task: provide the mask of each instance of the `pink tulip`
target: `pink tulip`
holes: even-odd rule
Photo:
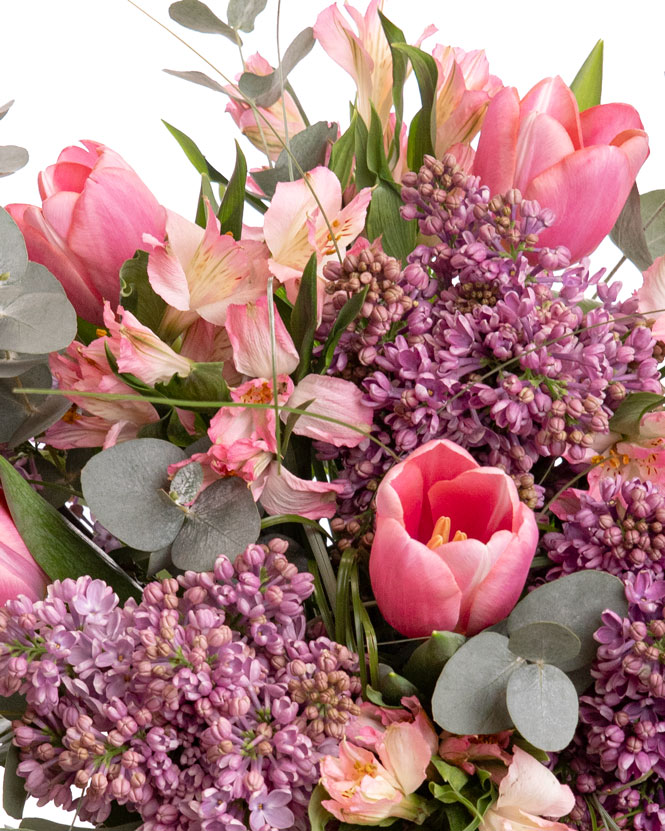
[[[498,799],[486,812],[479,826],[479,831],[528,831],[532,829],[540,831],[570,831],[569,826],[549,818],[558,818],[571,812],[575,803],[574,796],[569,786],[560,784],[551,771],[516,745],[513,751],[513,759],[506,775],[500,783]]]
[[[274,162],[283,150],[286,137],[284,120],[286,111],[286,119],[289,139],[304,129],[306,125],[291,95],[287,92],[274,104],[267,108],[257,107],[262,117],[257,117],[250,106],[243,98],[238,96],[237,89],[229,85],[224,88],[231,99],[225,108],[241,131],[255,147],[264,152]],[[245,71],[263,76],[272,73],[273,67],[258,52],[245,61]]]
[[[489,66],[483,50],[467,52],[459,48],[436,45],[432,54],[437,63],[438,73],[436,100],[436,134],[435,151],[439,159],[456,144],[468,144],[473,138],[480,128],[491,98],[503,87],[502,82],[495,76],[489,74]]]
[[[551,247],[564,245],[571,251],[571,261],[576,261],[592,252],[612,228],[624,204],[638,172],[648,155],[648,141],[638,114],[634,108],[624,104],[599,105],[580,113],[574,95],[559,77],[541,80],[520,102],[516,88],[506,87],[493,98],[487,110],[472,170],[489,187],[492,194],[501,194],[512,188],[518,188],[525,199],[534,200],[555,214],[554,224],[539,234],[539,244]]]
[[[47,576],[36,563],[18,532],[11,515],[3,492],[0,489],[0,605],[4,605],[8,600],[16,598],[20,595],[25,595],[32,600],[44,598],[49,580]]]
[[[118,304],[120,287],[119,269],[141,247],[144,232],[163,239],[166,216],[165,211],[132,169],[118,154],[101,144],[91,141],[83,141],[84,148],[72,146],[63,150],[56,163],[41,173],[38,179],[43,208],[20,204],[7,205],[7,209],[19,226],[25,237],[29,258],[44,265],[56,276],[79,315],[90,322],[102,324],[102,303],[105,298],[114,306]]]
[[[386,728],[372,751],[343,739],[339,745],[339,757],[327,756],[320,763],[321,783],[332,799],[322,801],[322,805],[340,821],[363,825],[375,825],[390,817],[399,817],[418,823],[426,816],[425,801],[414,793],[426,778],[426,771],[432,755],[432,745],[428,738],[436,739],[432,728],[430,737],[424,736],[418,723],[393,722]]]
[[[665,254],[655,260],[651,266],[643,273],[643,284],[636,292],[639,303],[638,310],[649,319],[654,321],[652,327],[652,332],[655,338],[661,341],[665,340]]]
[[[447,440],[433,440],[422,446],[390,470],[378,488],[376,498],[376,530],[370,558],[370,577],[378,606],[387,622],[407,637],[426,637],[434,630],[455,631],[472,635],[504,618],[513,608],[523,588],[538,541],[538,529],[533,512],[520,501],[513,480],[498,468],[481,467],[466,450]]]

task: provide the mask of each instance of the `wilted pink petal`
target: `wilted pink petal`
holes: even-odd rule
[[[373,410],[363,404],[362,391],[351,382],[329,376],[309,374],[298,383],[287,403],[287,407],[298,408],[308,401],[314,401],[307,408],[306,413],[316,413],[353,425],[356,429],[307,415],[299,416],[293,429],[295,433],[338,446],[355,447],[366,438],[373,421]],[[290,414],[284,413],[282,417],[285,421]]]
[[[293,514],[312,519],[330,518],[335,515],[337,494],[343,490],[343,485],[339,484],[300,479],[291,473],[282,465],[280,471],[275,460],[271,465],[260,498],[261,504],[269,515]]]
[[[273,375],[273,351],[267,298],[261,297],[254,303],[243,305],[231,305],[228,311],[227,330],[233,351],[233,361],[238,372],[253,378],[271,379]],[[299,364],[300,357],[276,309],[274,309],[274,329],[275,341],[274,370],[276,374],[290,375]]]

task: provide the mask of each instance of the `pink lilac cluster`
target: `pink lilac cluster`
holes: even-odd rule
[[[89,577],[53,583],[44,601],[12,600],[0,612],[0,695],[25,694],[28,706],[24,719],[14,724],[16,744],[22,749],[18,772],[25,778],[27,791],[43,805],[52,802],[70,810],[77,802],[72,788],[84,791],[78,802],[78,817],[97,824],[105,820],[114,802],[139,813],[145,831],[263,831],[278,828],[305,829],[308,798],[319,777],[318,761],[326,754],[334,753],[349,718],[359,712],[356,700],[360,691],[356,658],[345,648],[323,637],[307,640],[303,601],[313,592],[312,575],[301,573],[285,558],[286,542],[274,538],[266,546],[252,545],[232,563],[220,556],[211,572],[190,572],[147,585],[140,603],[130,600],[121,608],[109,585]]]
[[[600,282],[602,272],[591,276],[586,262],[569,268],[567,249],[537,248],[538,233],[553,221],[552,213],[514,191],[490,199],[489,189],[457,166],[451,154],[440,161],[427,157],[419,172],[406,174],[402,194],[404,219],[417,219],[421,232],[437,241],[416,246],[402,275],[414,304],[396,338],[376,348],[375,371],[364,380],[365,402],[376,410],[374,436],[403,455],[433,438],[445,437],[473,450],[480,464],[500,466],[514,478],[523,499],[534,508],[540,503],[542,492],[534,482],[533,466],[545,457],[545,465],[560,456],[572,463],[585,459],[597,433],[608,433],[608,420],[629,391],[660,391],[658,368],[653,355],[655,340],[637,312],[637,300],[618,301],[620,284]],[[347,487],[340,513],[349,517],[367,509],[379,479],[394,460],[368,440],[352,450],[319,449],[324,458],[338,458]],[[597,292],[597,302],[586,306],[582,301],[589,288]]]
[[[577,794],[575,807],[570,817],[575,827],[587,831],[593,828],[588,802],[597,815],[597,804],[602,805],[619,827],[647,831],[665,831],[665,666],[665,581],[644,570],[625,576],[626,595],[629,603],[628,614],[624,619],[611,611],[603,613],[603,624],[594,636],[600,645],[591,672],[595,683],[590,693],[580,698],[580,721],[574,743],[559,757],[557,770]]]
[[[599,569],[623,578],[626,573],[647,569],[655,576],[663,578],[665,559],[665,494],[654,483],[637,479],[625,480],[621,477],[600,479],[599,484],[599,497],[595,498],[588,492],[572,491],[564,496],[556,513],[564,520],[562,531],[544,534],[543,542],[547,555],[557,565],[548,571],[546,579],[551,580],[584,569]]]

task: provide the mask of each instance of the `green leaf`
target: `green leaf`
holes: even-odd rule
[[[603,66],[603,40],[599,39],[585,60],[570,86],[575,96],[580,112],[600,104],[601,98]]]
[[[140,598],[141,592],[137,584],[115,565],[110,557],[91,543],[87,541],[67,523],[63,516],[37,494],[7,460],[0,456],[0,479],[14,523],[25,544],[35,560],[52,580],[89,575],[94,579],[102,579],[113,587],[122,602],[131,596]]]
[[[31,354],[41,354],[59,350],[68,346],[76,335],[76,314],[60,283],[43,265],[29,262],[22,276],[0,281],[0,349]]]
[[[245,157],[237,141],[236,142],[236,161],[233,173],[224,193],[217,216],[220,222],[220,234],[230,233],[236,241],[241,238],[245,192],[245,187],[247,176],[247,165]]]
[[[0,285],[9,278],[14,282],[20,281],[26,270],[28,261],[26,245],[22,233],[10,215],[4,208],[0,208]]]
[[[549,664],[523,664],[513,672],[508,682],[506,700],[509,713],[516,727],[523,737],[540,749],[550,752],[562,750],[572,741],[578,723],[578,699],[574,686],[562,670]]]
[[[458,633],[443,631],[434,631],[430,637],[415,649],[402,670],[403,675],[413,682],[421,692],[431,696],[437,679],[446,663],[452,656],[466,641],[466,637]]]
[[[341,336],[349,324],[353,322],[357,317],[364,303],[369,288],[367,285],[362,291],[350,297],[340,311],[324,345],[322,361],[318,363],[316,371],[320,374],[324,373],[330,365],[337,345]]]
[[[220,34],[236,44],[242,45],[242,41],[232,27],[222,21],[212,12],[208,6],[198,0],[179,0],[169,6],[169,17],[186,28],[203,33]]]
[[[448,763],[436,756],[432,757],[432,763],[444,781],[452,786],[454,790],[461,791],[468,782],[470,777],[459,768]]]
[[[154,332],[158,331],[167,306],[164,300],[155,292],[150,284],[147,268],[148,264],[148,253],[139,250],[135,253],[133,258],[125,261],[120,270],[121,292],[121,300],[122,306],[133,314],[146,326]]]
[[[234,29],[249,32],[253,31],[256,17],[265,9],[268,0],[229,0],[227,11],[227,18],[228,22]]]
[[[307,27],[298,34],[287,48],[282,58],[280,66],[268,75],[258,75],[248,72],[243,73],[238,82],[238,86],[241,92],[249,98],[254,100],[255,104],[260,107],[269,107],[276,103],[282,95],[282,89],[290,72],[313,48],[315,41],[312,27]]]
[[[416,220],[405,221],[400,214],[400,209],[403,204],[400,197],[391,186],[381,181],[372,195],[367,220],[367,237],[372,240],[381,236],[383,249],[388,254],[402,261],[414,250],[418,228]]]
[[[395,185],[387,161],[384,148],[383,137],[383,127],[378,115],[372,106],[367,148],[367,165],[370,171],[375,174],[378,178],[389,184],[392,184],[398,194],[401,189]]]
[[[171,482],[169,490],[169,496],[177,505],[186,505],[193,502],[197,495],[203,483],[204,478],[203,469],[200,463],[196,462],[193,462],[180,468],[175,474]]]
[[[460,734],[495,733],[513,726],[506,706],[505,697],[508,680],[513,671],[524,661],[509,650],[507,638],[495,632],[483,632],[469,640],[452,655],[445,665],[435,687],[432,699],[432,711],[434,720],[443,728],[451,732]]]
[[[626,616],[628,607],[622,581],[606,572],[587,570],[562,577],[539,587],[525,596],[513,610],[507,620],[508,631],[510,635],[527,624],[544,621],[553,621],[571,629],[582,642],[578,656],[560,665],[563,670],[570,671],[586,665],[595,657],[597,645],[592,636],[602,623],[601,616],[605,610],[612,610],[621,617]]]
[[[13,447],[39,434],[49,426],[59,420],[71,405],[70,401],[62,396],[27,395],[19,391],[21,387],[47,389],[51,387],[51,374],[47,364],[39,364],[18,377],[0,378],[0,442],[5,442]]]
[[[162,122],[176,140],[184,152],[188,159],[200,174],[207,174],[211,181],[219,183],[227,184],[228,180],[218,171],[210,165],[194,141],[186,134],[164,120]],[[177,74],[170,71],[167,71],[171,74]]]
[[[24,786],[24,779],[18,775],[17,768],[20,761],[20,749],[12,743],[9,747],[5,764],[3,784],[3,810],[11,817],[18,820],[22,819],[24,805],[27,797],[27,793]]]
[[[389,162],[395,162],[399,158],[400,150],[400,136],[403,119],[403,90],[407,75],[408,60],[405,54],[397,49],[393,49],[393,45],[397,43],[405,44],[406,40],[403,31],[394,24],[379,11],[379,15],[385,35],[391,47],[392,61],[393,68],[392,73],[393,77],[392,90],[396,119],[393,139],[389,153]]]
[[[223,376],[224,362],[197,363],[193,364],[191,371],[186,377],[174,375],[167,384],[156,383],[156,390],[167,397],[182,400],[220,402],[230,401],[230,394],[228,386]],[[202,412],[201,407],[196,407],[196,412]],[[188,409],[184,405],[180,409]]]
[[[414,118],[409,133],[407,157],[410,170],[418,170],[421,165],[425,154],[433,155],[436,134],[435,103],[438,72],[434,58],[416,47],[401,43],[393,43],[391,50],[403,53],[411,62],[418,83],[422,106]]]
[[[610,233],[610,238],[628,259],[635,264],[640,271],[646,270],[651,264],[653,260],[647,244],[643,226],[644,222],[641,210],[641,203],[637,185],[634,183],[620,214]]]
[[[151,551],[164,547],[173,541],[184,522],[185,514],[168,496],[169,484],[167,470],[168,466],[186,459],[184,451],[166,441],[150,438],[142,438],[121,443],[99,453],[86,464],[81,473],[82,489],[90,510],[105,528],[132,548]]]
[[[579,653],[581,646],[580,640],[572,630],[562,624],[548,621],[540,621],[527,624],[510,632],[509,647],[513,653],[530,661],[540,661],[558,666],[565,664],[575,657]]]
[[[297,383],[309,372],[315,332],[318,324],[317,311],[317,256],[314,252],[309,259],[303,272],[296,300],[292,311],[290,323],[292,339],[300,357],[300,361],[293,378]]]
[[[213,191],[210,178],[204,172],[201,176],[201,183],[195,221],[199,227],[204,228],[207,226],[208,216],[208,209],[205,200],[209,203],[213,213],[216,214],[219,210],[216,197]]]
[[[185,514],[185,523],[172,544],[171,558],[175,566],[184,570],[193,570],[199,572],[212,570],[217,556],[224,555],[232,560],[258,539],[260,532],[260,516],[251,492],[244,481],[235,476],[217,480],[200,493],[193,505],[188,508]]]
[[[627,436],[635,436],[639,435],[640,422],[644,415],[665,404],[665,396],[647,392],[630,393],[621,403],[610,420],[609,425],[611,431],[620,433]]]
[[[340,182],[342,191],[348,186],[353,166],[355,147],[355,133],[358,114],[354,112],[349,128],[344,133],[332,146],[329,167],[335,174]]]
[[[334,817],[322,805],[323,799],[329,799],[329,796],[322,784],[317,784],[311,794],[308,805],[308,817],[311,828],[311,831],[324,831],[328,823]]]
[[[21,719],[27,708],[27,702],[24,696],[18,693],[11,694],[13,695],[0,697],[0,715],[10,721]]]
[[[402,697],[416,695],[418,691],[416,687],[407,679],[395,672],[389,667],[387,667],[388,671],[381,674],[381,664],[379,670],[380,679],[379,690],[384,700],[390,705],[398,705]]]
[[[366,187],[373,187],[376,183],[376,175],[370,169],[368,165],[368,150],[369,134],[368,129],[361,117],[358,117],[356,121],[355,138],[355,163],[354,180],[357,191]]]
[[[641,211],[647,246],[653,260],[665,254],[665,190],[656,190],[644,194],[640,197]]]
[[[12,145],[0,146],[0,178],[10,175],[25,166],[29,160],[29,155],[27,150],[23,147]]]
[[[324,121],[320,121],[293,136],[290,141],[290,150],[295,162],[292,159],[293,180],[302,179],[302,174],[324,163],[328,146],[336,139],[338,130],[337,123],[330,126]],[[289,155],[285,148],[280,154],[273,168],[255,172],[251,175],[268,197],[273,197],[278,182],[291,181],[291,170],[289,164]]]
[[[224,94],[226,94],[224,87],[204,73],[199,71],[184,71],[164,69],[164,72],[173,76]]]

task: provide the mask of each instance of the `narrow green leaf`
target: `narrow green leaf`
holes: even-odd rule
[[[213,213],[217,214],[219,208],[215,194],[213,191],[211,181],[208,175],[204,173],[201,176],[201,183],[195,221],[198,226],[202,228],[206,227],[208,219],[208,208],[206,203],[209,203]]]
[[[228,180],[214,168],[210,165],[197,145],[189,136],[164,120],[162,122],[176,140],[187,157],[199,174],[207,174],[211,181],[227,184]]]
[[[642,392],[640,393],[630,393],[621,403],[610,420],[609,425],[611,431],[620,433],[627,436],[638,436],[640,423],[643,416],[665,403],[665,396],[654,393]]]
[[[324,345],[323,356],[322,360],[317,365],[316,371],[320,374],[324,373],[330,365],[333,357],[334,351],[343,333],[349,324],[355,320],[359,313],[364,303],[369,288],[367,285],[362,291],[352,296],[341,309]]]
[[[577,101],[580,112],[600,104],[601,98],[603,66],[603,40],[599,39],[582,65],[571,84],[570,88],[573,92]]]
[[[417,220],[404,221],[399,213],[403,203],[393,187],[382,180],[373,193],[369,208],[367,223],[367,235],[370,240],[381,237],[383,250],[388,254],[404,262],[414,248],[417,234]]]
[[[358,117],[356,122],[355,139],[355,165],[354,180],[357,191],[366,187],[373,187],[376,183],[376,174],[371,171],[368,165],[368,151],[369,133],[367,127],[362,119]]]
[[[79,535],[54,508],[35,492],[7,460],[0,456],[0,480],[14,522],[29,551],[35,560],[52,580],[78,577],[86,575],[103,580],[113,587],[123,603],[130,596],[141,598],[140,588],[126,573],[119,569],[105,553]]]
[[[3,807],[5,812],[11,817],[18,820],[22,818],[23,810],[27,795],[24,785],[24,779],[18,775],[17,770],[20,759],[20,749],[12,743],[9,747],[5,764],[3,784]]]
[[[349,182],[353,166],[355,146],[355,138],[356,122],[358,117],[355,111],[349,127],[344,133],[332,146],[329,168],[335,173],[341,184],[342,190],[346,188]]]
[[[236,142],[236,161],[234,170],[224,193],[217,216],[220,222],[220,230],[221,234],[230,233],[236,241],[241,238],[245,192],[245,187],[247,176],[247,165],[245,157],[237,141]]]
[[[309,259],[303,272],[296,300],[291,315],[291,337],[300,356],[300,361],[293,378],[297,383],[309,372],[315,332],[317,327],[317,256],[314,252]]]
[[[400,149],[400,136],[403,119],[403,90],[407,75],[408,60],[405,54],[397,49],[393,49],[393,45],[397,43],[405,44],[406,40],[403,31],[394,24],[379,10],[379,15],[385,35],[391,47],[393,70],[393,81],[392,85],[393,101],[396,115],[394,134],[389,153],[389,162],[396,162],[399,157]]]
[[[383,134],[383,127],[374,107],[372,106],[370,126],[368,134],[367,157],[367,163],[369,170],[375,174],[378,178],[387,183],[394,183],[388,164],[384,149]],[[397,194],[399,191],[399,187],[395,186]]]
[[[153,289],[150,283],[147,269],[148,263],[148,253],[138,250],[133,258],[125,261],[120,270],[121,292],[121,301],[123,308],[131,312],[146,326],[156,332],[158,331],[166,308],[166,303]]]
[[[391,48],[406,55],[412,64],[419,88],[422,106],[412,122],[409,138],[408,155],[409,169],[418,170],[425,154],[433,154],[436,134],[435,102],[438,72],[434,58],[416,47],[401,43],[394,43]]]

